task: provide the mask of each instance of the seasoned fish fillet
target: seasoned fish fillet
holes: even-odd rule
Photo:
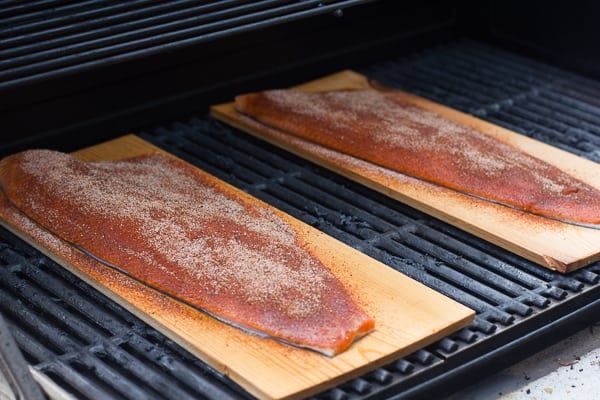
[[[516,148],[475,130],[452,121],[400,98],[392,93],[373,90],[306,92],[295,90],[273,90],[236,96],[235,106],[238,111],[266,125],[340,152],[356,157],[380,166],[486,200],[545,217],[579,225],[597,227],[600,222],[600,191],[555,167]]]
[[[45,150],[31,150],[7,157],[0,162],[0,185],[8,205],[60,239],[89,256],[165,294],[198,308],[223,321],[253,333],[317,351],[330,356],[343,351],[356,339],[374,329],[374,322],[355,302],[349,293],[327,267],[303,245],[301,233],[264,204],[171,157],[157,154],[120,161],[85,162],[63,153]]]

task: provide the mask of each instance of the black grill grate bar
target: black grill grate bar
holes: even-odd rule
[[[539,279],[540,284],[535,290],[536,293],[557,300],[561,300],[568,296],[567,290],[574,292],[580,291],[582,287],[582,283],[573,278],[577,274],[571,275],[561,275],[559,281],[562,282],[568,282],[564,290],[554,285],[556,281],[556,273],[546,268],[541,268],[537,265],[512,253],[507,252],[500,248],[494,245],[484,241],[470,237],[466,232],[450,228],[433,221],[431,224],[441,232],[444,232],[448,237],[468,244],[468,248],[474,251],[473,255],[475,258],[477,250],[488,255],[481,258],[476,258],[484,268],[489,265],[485,260],[490,258],[508,267],[503,269],[513,280],[524,281],[532,283]]]
[[[426,268],[424,264],[431,262],[426,257],[410,248],[399,244],[389,245],[383,244],[378,246],[374,246],[364,250],[366,254],[418,281],[429,287],[435,288],[439,292],[446,295],[475,310],[484,318],[489,318],[493,321],[500,321],[506,325],[511,324],[515,318],[509,314],[498,309],[486,299],[483,299],[470,289],[469,282],[462,281],[455,275],[449,275],[442,265],[437,268]]]
[[[344,181],[338,182],[337,177],[324,171],[314,171],[306,168],[296,179],[302,182],[305,186],[314,188],[335,201],[339,202],[345,214],[354,216],[357,220],[356,222],[367,228],[371,227],[375,230],[383,232],[400,229],[410,229],[415,224],[420,222],[423,218],[423,214],[415,210],[400,204],[368,189],[360,190],[363,188],[345,185]],[[318,179],[324,175],[330,180]]]
[[[0,18],[6,20],[10,19],[15,20],[19,20],[21,15],[29,15],[34,14],[40,10],[46,10],[49,8],[54,9],[61,6],[63,4],[73,3],[73,0],[68,1],[60,0],[34,0],[25,2],[21,0],[5,0],[0,3]]]
[[[51,380],[68,393],[76,398],[86,399],[123,399],[124,397],[110,387],[103,386],[90,377],[90,373],[85,373],[91,369],[84,365],[80,361],[73,363],[57,359],[50,364],[40,367],[36,367],[38,370],[48,376]]]
[[[419,69],[411,69],[397,73],[394,80],[396,85],[398,84],[402,87],[406,87],[410,91],[443,103],[449,98],[461,100],[456,102],[465,103],[462,107],[463,111],[474,108],[476,105],[487,104],[492,101],[492,97],[483,90],[471,90],[466,88],[474,86],[467,81],[465,86],[457,83],[455,79],[446,75],[434,66],[430,70],[434,74],[430,74],[424,66],[419,66]],[[432,79],[436,79],[436,87],[431,90],[431,83]],[[454,84],[451,82],[455,80]]]
[[[441,64],[444,57],[447,61],[446,65],[451,69],[450,74],[458,74],[463,81],[473,81],[478,83],[480,89],[489,87],[494,88],[498,98],[502,98],[502,94],[518,93],[528,89],[532,86],[539,86],[547,83],[547,79],[541,79],[531,74],[532,70],[522,70],[521,65],[517,65],[518,69],[514,67],[504,66],[496,61],[490,62],[481,58],[470,56],[465,52],[458,49],[455,51],[451,51],[448,55],[444,55],[437,61],[437,65]]]
[[[168,393],[170,398],[185,399],[192,399],[196,397],[191,394],[186,392],[181,384],[173,384],[173,377],[164,375],[159,369],[159,366],[144,362],[145,360],[136,357],[136,355],[110,342],[105,341],[96,345],[89,349],[91,356],[90,358],[94,363],[92,367],[96,369],[100,367],[105,369],[109,372],[105,375],[105,384],[110,384],[113,378],[124,379],[123,385],[126,385],[124,393],[130,395],[131,389],[140,388],[144,390],[144,398],[163,398]],[[102,378],[102,374],[97,374]]]
[[[550,93],[546,91],[535,96],[531,96],[530,101],[522,106],[525,109],[537,113],[547,119],[552,114],[553,119],[562,124],[567,129],[577,129],[580,134],[587,140],[600,142],[600,114],[596,115],[588,112],[572,108],[564,112],[564,105],[556,103],[555,99],[552,98]]]
[[[75,349],[82,345],[82,343],[78,343],[72,338],[68,336],[68,333],[53,324],[48,322],[46,315],[42,315],[37,311],[23,305],[15,298],[4,293],[0,293],[0,298],[4,304],[12,306],[8,308],[1,308],[3,314],[8,321],[23,330],[25,337],[33,337],[39,343],[48,349],[49,352],[57,355],[66,353]]]
[[[521,112],[503,111],[498,112],[488,118],[489,121],[504,127],[523,134],[538,140],[552,145],[566,151],[597,162],[600,161],[600,153],[598,150],[598,138],[589,134],[591,133],[582,129],[568,126],[558,123],[553,126],[548,126],[544,119],[538,122],[529,120],[527,115],[522,110]],[[526,113],[532,115],[536,115],[533,113]]]
[[[5,45],[15,47],[27,43],[37,43],[51,38],[66,37],[70,34],[82,33],[96,28],[100,26],[108,26],[141,18],[148,15],[171,11],[198,2],[194,0],[182,0],[164,3],[159,3],[148,0],[136,0],[125,2],[92,1],[80,2],[64,7],[56,7],[36,13],[18,15],[14,18],[3,19],[6,27],[0,33],[0,37],[6,38]]]
[[[475,319],[467,329],[483,333],[486,335],[490,335],[497,332],[498,327],[494,323],[490,322],[485,319],[486,313],[484,313],[475,316]]]
[[[174,152],[177,156],[184,158],[208,171],[222,169],[229,171],[232,175],[231,183],[235,185],[246,185],[251,182],[255,181],[262,178],[252,171],[244,171],[238,164],[233,164],[227,159],[223,157],[202,157],[202,153],[198,153],[190,156],[189,149],[182,150]]]
[[[67,47],[82,42],[97,39],[133,28],[137,25],[143,25],[139,21],[128,22],[126,16],[132,12],[141,12],[134,8],[134,11],[127,11],[128,8],[137,6],[135,2],[128,2],[122,5],[126,10],[114,16],[103,17],[96,20],[86,20],[65,25],[64,21],[59,25],[50,27],[44,30],[21,34],[17,29],[11,32],[4,32],[6,37],[2,42],[4,49],[2,53],[6,60],[13,58],[10,62],[4,63],[5,67],[22,64],[29,60],[34,61],[46,56],[51,57],[71,53],[78,47]],[[110,20],[115,26],[108,25],[106,20]],[[154,10],[142,9],[150,13]],[[80,26],[86,27],[83,30]],[[88,48],[92,46],[90,42]]]
[[[537,90],[548,85],[558,79],[555,75],[550,76],[549,72],[541,71],[535,65],[507,62],[500,57],[496,58],[480,50],[471,51],[469,44],[440,50],[431,50],[416,60],[416,66],[409,62],[396,71],[392,78],[403,87],[412,88],[418,83],[419,93],[428,97],[452,103],[454,107],[478,115],[485,114],[487,109],[495,109],[506,102],[511,103],[514,99],[527,94],[532,90]],[[435,81],[435,87],[431,86]]]
[[[152,390],[150,379],[145,382],[137,380],[135,375],[129,370],[122,367],[122,364],[127,362],[130,356],[116,349],[112,349],[117,353],[111,354],[102,351],[98,352],[97,346],[89,355],[86,351],[69,363],[82,374],[90,379],[100,388],[118,393],[123,398],[132,398],[159,399],[158,394]],[[138,373],[147,373],[149,378],[153,377],[151,373],[143,364],[138,364]],[[178,393],[184,399],[188,397]],[[117,357],[121,358],[117,362]]]
[[[223,174],[230,174],[232,183],[239,186],[246,186],[248,191],[252,190],[251,186],[255,185],[260,191],[269,179],[265,177],[261,171],[257,171],[252,168],[245,168],[245,164],[254,165],[250,162],[232,162],[229,158],[222,156],[217,156],[208,149],[211,143],[207,143],[207,147],[193,154],[189,152],[196,147],[191,145],[187,148],[180,151],[177,155],[197,165],[201,165],[204,169],[211,172],[216,170]],[[236,150],[232,150],[232,154],[236,154]]]
[[[317,203],[335,212],[327,212],[328,220],[331,224],[342,230],[347,230],[351,233],[355,233],[364,240],[371,238],[374,234],[384,237],[390,232],[400,228],[396,225],[378,218],[370,213],[365,207],[360,208],[350,204],[346,200],[339,191],[332,192],[323,190],[310,184],[302,179],[288,179],[281,185],[291,192],[286,196],[289,199],[298,198],[306,204]]]
[[[105,0],[96,1],[92,0],[85,0],[87,1],[69,2],[52,1],[30,2],[29,7],[21,7],[16,14],[13,9],[0,10],[4,15],[3,20],[5,27],[4,31],[18,33],[22,29],[31,26],[31,30],[39,29],[49,25],[58,24],[62,16],[64,23],[68,23],[75,19],[80,19],[84,17],[89,10],[102,12],[110,3]]]
[[[476,45],[467,61],[473,65],[477,63],[481,64],[478,69],[483,67],[486,71],[497,69],[496,74],[510,75],[509,84],[516,82],[528,82],[534,93],[549,91],[565,91],[562,95],[567,95],[566,90],[574,97],[582,97],[586,100],[578,104],[570,103],[569,106],[589,108],[590,104],[599,104],[597,95],[600,88],[598,83],[543,64],[531,61],[525,63],[522,58],[491,48],[480,45]],[[469,45],[459,51],[465,57],[465,49],[469,53]],[[569,107],[565,107],[562,111],[570,111]]]
[[[364,244],[365,240],[361,232],[354,229],[347,229],[337,226],[334,216],[332,220],[331,214],[336,212],[334,209],[322,204],[316,205],[306,198],[295,196],[296,192],[291,191],[283,187],[279,188],[272,186],[261,192],[251,191],[254,195],[266,201],[276,200],[274,204],[278,204],[282,206],[285,212],[293,216],[297,216],[306,221],[311,221],[311,225],[324,232],[339,239],[352,247],[360,249]],[[310,205],[306,206],[308,200]]]
[[[550,93],[546,93],[542,96],[539,96],[542,104],[547,111],[546,116],[553,115],[552,119],[561,124],[564,128],[567,139],[573,142],[574,147],[578,147],[583,155],[586,153],[594,153],[598,148],[600,144],[600,129],[597,124],[600,124],[600,115],[586,111],[582,111],[574,108],[567,112],[563,112],[559,111],[560,104],[556,100]],[[565,100],[564,95],[561,99]],[[561,126],[557,125],[559,130]]]
[[[461,42],[457,47],[460,52],[464,52],[470,54],[473,59],[477,59],[479,54],[482,59],[489,59],[492,64],[508,66],[516,71],[520,71],[521,76],[524,80],[536,77],[537,82],[543,81],[564,84],[586,91],[597,93],[600,89],[600,82],[596,80],[592,80],[576,74],[571,73],[566,70],[557,68],[545,63],[540,62],[494,47],[478,42],[472,42]]]
[[[573,277],[583,283],[588,284],[594,285],[600,282],[600,265],[596,263],[592,265],[587,268],[576,271],[573,275]]]
[[[549,304],[549,300],[532,291],[528,288],[516,282],[512,279],[505,277],[508,273],[500,273],[484,268],[485,264],[477,260],[477,262],[471,261],[464,255],[466,253],[452,251],[447,249],[442,240],[431,241],[426,247],[421,240],[417,244],[430,255],[435,257],[451,267],[455,270],[464,274],[467,279],[482,283],[486,287],[508,296],[514,299],[526,297],[530,301],[543,308]],[[528,308],[524,308],[519,311],[523,315],[527,315],[532,311]],[[469,258],[476,259],[470,255]]]
[[[482,247],[477,245],[480,241],[471,240],[467,242],[459,240],[454,236],[439,231],[427,225],[422,225],[417,233],[422,236],[442,247],[450,249],[455,253],[460,255],[466,260],[470,262],[474,262],[484,269],[491,271],[504,279],[509,280],[527,289],[536,290],[539,286],[547,284],[548,280],[530,273],[525,273],[519,268],[514,265],[496,257],[487,251],[482,250]],[[541,307],[545,303],[545,299],[539,299]],[[491,247],[486,242],[486,248]]]
[[[496,113],[488,118],[489,121],[536,139],[546,143],[552,143],[552,145],[568,152],[588,158],[595,161],[600,161],[600,154],[593,148],[589,148],[583,140],[579,136],[568,135],[566,129],[563,131],[550,127],[545,126],[545,120],[540,122],[533,121],[529,119],[527,114],[521,111],[516,112],[512,111],[501,111]],[[574,134],[573,130],[571,130],[570,134]],[[531,116],[536,114],[529,113]]]
[[[545,122],[551,126],[555,126],[559,129],[567,129],[571,128],[576,129],[589,140],[599,140],[600,129],[598,125],[600,122],[600,109],[596,109],[590,110],[590,106],[586,107],[584,103],[574,101],[564,94],[558,94],[552,87],[541,91],[534,90],[530,95],[515,100],[498,109],[510,110],[516,113],[522,112],[530,114],[527,117],[535,121],[541,121]],[[511,110],[514,106],[515,110]],[[589,135],[586,131],[590,131]]]
[[[79,2],[64,8],[58,7],[35,14],[23,14],[13,18],[3,18],[4,29],[0,30],[0,37],[6,38],[2,43],[13,48],[28,43],[37,45],[44,42],[48,39],[59,38],[67,39],[71,36],[93,31],[99,27],[112,27],[116,33],[133,27],[129,24],[143,23],[143,27],[155,23],[162,23],[179,19],[192,15],[203,16],[210,16],[214,14],[206,14],[228,9],[233,13],[240,13],[246,9],[238,6],[249,2],[245,0],[224,0],[208,3],[196,0],[182,0],[159,3],[148,0],[137,0],[126,2],[101,2],[93,0],[86,2]]]
[[[210,4],[171,11],[166,7],[174,4],[155,5],[151,2],[147,8],[128,10],[137,4],[124,3],[116,9],[110,9],[112,15],[106,17],[102,15],[95,19],[82,21],[81,23],[64,26],[64,16],[56,19],[57,27],[49,31],[45,30],[29,35],[14,37],[5,41],[5,45],[13,45],[11,49],[6,51],[6,56],[21,56],[1,63],[1,67],[7,68],[16,65],[21,65],[45,59],[51,57],[58,57],[68,54],[75,54],[85,50],[99,48],[114,44],[127,42],[143,38],[152,37],[196,26],[204,26],[206,31],[220,27],[220,25],[212,26],[210,22],[221,21],[246,13],[263,11],[267,5],[257,3],[223,10],[220,4]],[[73,15],[72,18],[83,19],[84,16]],[[229,2],[231,6],[239,2]],[[126,12],[121,12],[121,8],[125,8]],[[45,25],[50,21],[44,21]]]
[[[540,131],[545,132],[547,136],[552,137],[555,142],[562,143],[570,152],[584,156],[589,158],[594,157],[594,152],[600,147],[600,129],[591,127],[582,121],[578,121],[564,114],[555,111],[551,121],[548,117],[551,111],[533,104],[528,106],[520,107],[515,110],[510,110],[513,115],[527,119],[536,125]]]
[[[48,293],[48,298],[52,300],[56,299],[61,307],[76,315],[78,320],[96,330],[102,332],[102,336],[108,336],[120,331],[124,328],[131,326],[130,322],[122,319],[104,306],[97,303],[93,297],[89,299],[81,295],[90,289],[87,287],[78,287],[74,285],[70,285],[58,271],[54,267],[41,264],[37,264],[35,272],[27,271],[27,280],[36,284],[36,290]]]
[[[514,85],[515,78],[510,76],[510,71],[489,71],[494,67],[485,65],[476,66],[470,73],[461,74],[462,68],[453,68],[451,63],[447,68],[444,68],[444,74],[439,78],[435,78],[428,74],[423,77],[426,82],[432,79],[446,80],[453,76],[456,81],[456,87],[463,88],[463,82],[472,82],[475,76],[490,73],[497,77],[494,81],[490,76],[483,79],[481,84],[471,84],[471,89],[467,91],[461,89],[461,95],[465,93],[479,93],[476,97],[471,94],[471,98],[477,103],[477,107],[471,107],[464,111],[477,115],[484,115],[489,112],[505,106],[510,106],[515,100],[523,97],[538,89],[537,84],[529,85],[522,84],[520,85]],[[480,93],[486,93],[488,97],[484,97]],[[487,73],[482,73],[480,68],[484,69]],[[431,68],[440,68],[440,66],[435,66]],[[503,77],[498,80],[498,76]]]
[[[565,88],[561,85],[557,85],[544,93],[544,98],[556,105],[557,108],[561,108],[563,112],[574,113],[577,115],[582,115],[585,120],[589,122],[594,122],[600,115],[600,104],[596,104],[596,101],[600,100],[596,97],[582,96],[580,92],[573,91],[572,88]]]
[[[565,104],[566,108],[573,108],[581,110],[584,110],[596,115],[600,114],[600,98],[598,98],[598,93],[600,89],[596,89],[589,85],[572,85],[569,81],[559,82],[551,88],[557,93],[557,100]]]
[[[553,284],[560,288],[573,292],[580,292],[584,289],[585,285],[581,282],[574,279],[568,279],[564,280],[562,279],[558,279],[554,281],[553,280]]]
[[[485,75],[490,74],[487,78],[491,80],[488,85],[497,86],[505,85],[505,90],[500,89],[499,93],[505,92],[505,96],[499,96],[495,99],[495,103],[502,103],[506,100],[511,101],[513,97],[518,97],[531,91],[550,85],[554,82],[555,78],[551,77],[540,77],[536,75],[540,74],[534,69],[515,69],[510,65],[504,65],[493,60],[489,60],[479,59],[479,65],[475,64],[475,56],[471,57],[464,55],[464,61],[474,66],[472,74]],[[528,76],[524,80],[521,76]],[[487,86],[482,86],[483,90]],[[468,79],[467,75],[464,79]]]
[[[162,52],[196,44],[213,39],[311,16],[332,12],[341,8],[356,5],[370,0],[342,0],[327,5],[315,0],[288,2],[265,0],[214,12],[221,13],[222,19],[208,19],[204,16],[200,15],[173,22],[168,22],[85,42],[63,46],[55,49],[44,50],[37,54],[28,54],[5,61],[4,68],[0,73],[0,86],[13,86],[37,80],[49,76],[59,76],[86,69],[147,56]]]
[[[468,61],[462,61],[457,57],[454,62],[446,63],[444,69],[436,64],[422,66],[420,70],[423,74],[422,80],[430,81],[433,79],[447,83],[457,93],[463,94],[466,93],[477,94],[477,101],[486,104],[490,104],[503,103],[497,99],[511,98],[517,94],[530,90],[530,86],[523,82],[513,78],[505,72],[501,80],[499,80],[497,71],[489,70],[493,67],[486,67],[483,71]]]
[[[580,130],[576,129],[568,129],[563,132],[545,127],[542,125],[531,122],[525,118],[509,113],[501,112],[488,118],[489,121],[506,128],[526,135],[543,142],[550,143],[555,147],[591,160],[593,161],[600,162],[600,152],[594,144],[595,140],[593,141],[587,140],[580,135]]]
[[[165,130],[166,135],[177,135],[177,141],[184,146],[176,146],[185,154],[184,158],[193,159],[197,162],[206,164],[209,171],[219,174],[232,174],[236,176],[243,176],[252,171],[253,179],[244,178],[244,181],[259,188],[270,182],[276,182],[282,180],[285,176],[297,174],[296,170],[303,161],[290,159],[289,157],[281,156],[281,152],[271,148],[262,148],[252,142],[232,140],[228,141],[223,138],[231,136],[231,132],[224,133],[225,126],[218,122],[207,124],[197,121],[191,125],[177,124],[170,130]],[[194,133],[200,130],[208,129],[213,133],[202,140],[196,140]],[[222,152],[223,146],[227,146],[227,152]]]
[[[524,82],[528,82],[533,86],[553,83],[558,79],[568,78],[570,81],[574,76],[560,70],[530,59],[526,58],[477,42],[461,42],[458,46],[454,47],[456,50],[456,55],[461,55],[467,60],[472,61],[475,65],[479,64],[483,69],[494,69],[498,74],[498,78],[506,74]]]
[[[264,142],[258,139],[249,138],[246,134],[241,134],[237,135],[231,131],[231,129],[220,121],[210,119],[204,120],[195,119],[193,124],[187,133],[192,135],[189,139],[202,146],[206,140],[199,140],[195,139],[197,132],[207,129],[211,132],[210,138],[217,148],[221,148],[225,145],[230,146],[229,148],[247,155],[255,159],[255,161],[270,166],[270,173],[277,175],[280,174],[287,175],[296,171],[308,164],[306,161],[296,157],[289,157],[290,154],[271,145],[265,146]],[[237,136],[247,138],[247,140],[235,140]]]
[[[45,294],[37,285],[31,285],[27,279],[21,279],[12,274],[4,276],[3,285],[7,286],[5,290],[13,291],[11,297],[5,292],[0,293],[4,300],[3,304],[19,304],[18,308],[7,308],[2,310],[15,318],[22,318],[23,322],[27,322],[27,329],[32,335],[49,341],[56,352],[63,353],[71,351],[79,346],[87,344],[88,340],[85,334],[92,334],[96,336],[93,332],[85,328],[77,329],[71,329],[66,318],[74,318],[70,321],[80,322],[77,316],[65,310],[50,297]],[[42,316],[39,310],[45,310]],[[18,293],[13,289],[18,288]]]
[[[289,174],[293,169],[290,162],[280,157],[270,157],[266,154],[260,154],[259,158],[251,154],[246,153],[249,149],[243,146],[236,146],[234,143],[229,149],[231,155],[235,162],[229,161],[226,165],[220,164],[221,168],[229,169],[238,176],[242,176],[251,172],[255,177],[246,179],[247,182],[251,182],[255,185],[261,186],[269,182],[276,182]],[[195,143],[193,140],[189,140],[191,153],[195,153],[194,150],[205,149],[205,155],[206,162],[211,162],[218,153],[217,149],[224,145],[214,138],[209,138],[202,143]],[[243,155],[247,155],[244,157],[239,157]]]
[[[324,221],[318,210],[311,207],[307,208],[305,204],[300,202],[296,202],[290,203],[288,198],[283,198],[278,194],[271,194],[271,190],[255,189],[250,188],[247,192],[276,207],[295,217],[300,217],[305,222],[313,227],[326,229],[325,228],[329,226],[324,225]],[[331,228],[332,230],[326,233],[330,233],[334,232],[344,236],[347,241],[346,243],[360,244],[360,240],[355,235],[348,235],[344,232]]]
[[[103,398],[128,398],[151,399],[159,399],[156,393],[148,390],[148,382],[144,385],[137,384],[131,375],[116,366],[106,362],[103,356],[85,351],[81,351],[76,357],[69,361],[69,365],[85,378],[86,378],[99,390],[105,391]],[[141,365],[139,369],[144,369]]]
[[[513,324],[515,318],[513,314],[524,316],[528,315],[532,312],[531,308],[498,291],[491,287],[487,286],[483,283],[469,278],[463,271],[459,271],[443,263],[439,262],[434,266],[427,268],[427,272],[445,281],[455,285],[455,287],[468,293],[477,298],[487,305],[484,309],[474,309],[482,314],[487,313],[489,321],[497,321],[505,325]]]
[[[439,257],[435,254],[429,254],[430,258],[421,257],[422,262],[425,266],[427,272],[454,285],[458,289],[467,291],[473,296],[479,299],[492,307],[496,307],[500,305],[504,305],[507,312],[512,313],[516,313],[522,316],[528,315],[533,311],[530,307],[516,300],[515,296],[507,295],[504,290],[499,290],[496,286],[486,282],[485,275],[479,272],[468,271],[462,264],[460,268],[456,268],[456,264],[449,264],[437,259],[431,259],[431,257]],[[511,323],[513,318],[505,319],[509,316],[496,317],[504,323]],[[422,248],[431,247],[421,244],[419,251],[427,251]],[[474,275],[479,273],[479,277]],[[486,309],[491,309],[487,306]],[[485,311],[477,309],[479,311]]]
[[[64,277],[55,276],[42,265],[33,268],[34,270],[28,268],[19,273],[6,275],[5,280],[13,287],[17,287],[18,291],[12,292],[21,300],[21,304],[33,310],[45,309],[45,318],[47,322],[69,332],[71,337],[86,338],[86,341],[93,340],[112,335],[116,331],[120,331],[124,328],[131,326],[125,321],[119,320],[111,311],[99,306],[91,299],[85,299],[82,295],[85,289],[75,289],[64,282]],[[33,292],[36,296],[30,296]]]
[[[425,54],[414,66],[409,62],[395,72],[392,78],[396,81],[409,88],[413,88],[417,83],[422,94],[428,97],[443,96],[438,98],[455,103],[457,99],[461,99],[461,110],[474,113],[484,105],[488,107],[494,107],[504,99],[509,99],[513,96],[529,91],[532,86],[540,85],[547,81],[531,78],[533,71],[522,73],[503,66],[499,66],[499,62],[488,62],[476,57],[470,57],[463,51],[450,49],[445,51],[432,50],[430,54]],[[523,80],[523,76],[531,77]],[[435,81],[435,87],[431,86]]]
[[[24,357],[31,365],[35,365],[46,360],[52,359],[57,355],[63,353],[59,346],[55,346],[54,342],[46,340],[44,336],[39,335],[37,330],[31,328],[37,316],[27,309],[21,306],[17,307],[12,306],[10,310],[1,308],[2,315],[7,320],[7,324],[11,327],[11,332],[20,349],[22,349]],[[0,299],[3,301],[15,301],[15,300],[0,293]],[[13,303],[4,303],[7,304],[15,304]]]
[[[226,384],[216,379],[209,380],[205,379],[206,375],[206,371],[195,367],[196,359],[191,357],[184,360],[165,354],[165,348],[152,342],[137,334],[128,335],[127,341],[120,344],[120,347],[138,359],[144,364],[149,364],[156,365],[157,374],[166,372],[165,377],[160,380],[162,387],[157,387],[164,392],[172,385],[172,380],[178,381],[186,390],[196,394],[201,394],[211,399],[224,398],[229,398],[242,391],[236,391],[237,385]],[[219,375],[221,379],[227,380],[215,371],[210,371],[215,375]]]
[[[587,139],[598,140],[598,136],[589,133],[582,129],[578,129],[580,134],[577,138],[567,133],[578,126],[569,125],[564,123],[560,120],[560,115],[556,118],[550,120],[548,110],[543,109],[528,102],[527,106],[525,104],[506,110],[502,110],[502,112],[520,119],[528,121],[533,125],[537,127],[540,131],[545,132],[553,137],[553,141],[558,141],[562,142],[566,145],[571,145],[572,140],[579,141],[584,136],[588,136]],[[495,114],[501,115],[500,112]]]

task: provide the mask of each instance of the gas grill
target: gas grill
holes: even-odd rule
[[[598,56],[585,46],[590,37],[584,35],[577,50],[539,37],[542,29],[568,30],[574,26],[555,27],[552,23],[562,10],[532,2],[522,8],[516,21],[512,2],[458,2],[428,1],[409,6],[396,1],[212,1],[129,2],[40,0],[29,2],[7,1],[0,5],[0,113],[3,124],[2,155],[37,146],[69,151],[132,132],[478,312],[473,324],[419,351],[317,395],[314,399],[433,398],[453,391],[521,359],[598,320],[600,308],[600,262],[566,275],[558,274],[211,118],[207,108],[249,90],[288,86],[350,67],[386,85],[408,91],[600,163],[600,71],[588,61]],[[21,352],[10,351],[0,343],[0,372],[21,370],[21,374],[9,374],[24,393],[36,386],[21,369],[29,369],[48,397],[148,399],[251,398],[243,389],[4,229],[0,231],[0,339],[7,330]],[[598,7],[591,4],[576,12],[588,15]],[[542,26],[526,26],[534,17]]]

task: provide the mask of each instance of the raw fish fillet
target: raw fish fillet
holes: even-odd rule
[[[265,125],[302,138],[334,150],[413,177],[489,201],[555,220],[598,229],[600,222],[600,191],[551,165],[499,140],[445,118],[400,98],[392,92],[383,92],[375,90],[359,90],[316,92],[307,92],[296,90],[273,90],[237,96],[234,103],[237,111]]]
[[[17,211],[42,228],[86,255],[154,289],[202,310],[219,319],[249,332],[332,356],[346,350],[354,340],[374,329],[374,322],[356,303],[348,291],[323,263],[306,248],[300,232],[263,203],[172,157],[156,154],[119,161],[84,162],[66,154],[47,150],[31,150],[7,157],[0,162],[0,185],[3,197],[0,215],[6,217]],[[19,228],[27,232],[33,224],[24,223]]]

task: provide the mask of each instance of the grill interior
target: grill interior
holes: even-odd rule
[[[416,48],[449,30],[454,20],[455,6],[442,0],[427,0],[407,5],[391,0],[222,0],[209,2],[200,0],[138,0],[127,2],[112,0],[36,0],[29,2],[9,0],[0,3],[0,117],[3,129],[0,154],[4,155],[35,146],[53,148],[66,151],[90,145],[131,129],[193,114],[213,103],[225,101],[252,85],[268,86],[275,82],[292,82],[324,74],[327,69],[344,69],[349,60],[379,58],[398,48],[389,44],[411,38],[402,46]]]
[[[444,223],[200,114],[143,130],[140,136],[438,291],[478,311],[472,325],[420,351],[314,397],[320,399],[344,399],[377,398],[393,394],[398,398],[423,397],[458,387],[467,373],[471,379],[494,368],[499,368],[540,348],[550,339],[572,332],[593,319],[600,309],[600,263],[595,264],[565,276],[547,270]],[[121,308],[6,231],[0,229],[0,309],[28,363],[79,398],[249,398],[241,388]],[[600,83],[477,42],[460,41],[368,66],[359,71],[385,84],[408,90],[596,161],[600,159]]]
[[[124,2],[107,0],[81,1],[57,1],[40,0],[31,2],[5,1],[0,6],[0,19],[3,23],[0,33],[3,46],[3,58],[0,62],[0,87],[12,87],[65,75],[75,71],[79,72],[112,64],[181,48],[232,35],[326,13],[343,13],[343,8],[369,2],[366,0],[331,0],[327,1],[309,0],[298,1],[282,0],[262,0],[258,1],[226,0],[214,1],[182,0],[167,2],[140,0]]]

